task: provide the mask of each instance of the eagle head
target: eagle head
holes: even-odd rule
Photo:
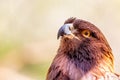
[[[107,72],[113,72],[114,70],[113,66],[114,64],[114,60],[113,56],[112,51],[106,39],[103,34],[96,26],[91,23],[87,21],[75,18],[68,18],[70,19],[66,20],[64,24],[60,28],[57,35],[58,40],[60,37],[60,45],[58,49],[57,54],[54,59],[49,69],[47,77],[47,80],[89,80],[87,79],[92,80],[94,79],[90,79],[92,74],[92,76],[94,76],[99,79],[102,76]]]

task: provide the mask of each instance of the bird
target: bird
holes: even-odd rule
[[[58,31],[57,35],[57,39],[60,39],[60,42],[59,47],[57,51],[57,53],[52,62],[49,68],[47,73],[46,80],[120,80],[120,76],[115,73],[114,70],[114,57],[112,53],[112,50],[107,40],[101,30],[93,24],[85,20],[80,19],[73,17],[69,18],[68,18],[60,28]]]

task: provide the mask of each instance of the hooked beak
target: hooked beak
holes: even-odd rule
[[[57,35],[57,39],[59,39],[60,35],[61,36],[72,34],[71,30],[73,26],[72,24],[64,24],[59,30]]]

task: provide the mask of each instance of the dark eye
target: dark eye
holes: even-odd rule
[[[88,30],[83,30],[82,33],[83,36],[87,38],[90,37],[91,32]]]

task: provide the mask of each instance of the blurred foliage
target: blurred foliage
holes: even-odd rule
[[[29,75],[30,76],[32,76],[38,79],[40,79],[45,80],[48,68],[50,64],[51,63],[45,62],[44,63],[36,64],[26,64],[21,71],[21,72]]]
[[[4,40],[5,41],[0,41],[0,60],[1,60],[8,54],[9,54],[10,51],[14,49],[18,49],[16,48],[20,47],[20,43],[16,42],[16,43],[12,41],[8,41]]]

